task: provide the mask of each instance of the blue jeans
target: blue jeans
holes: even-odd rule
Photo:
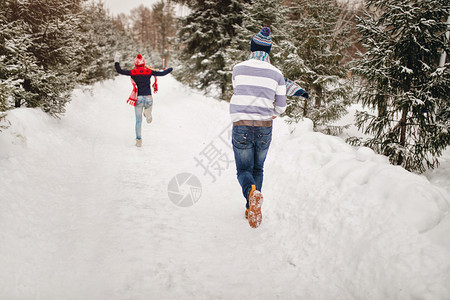
[[[232,140],[237,172],[237,177],[242,189],[243,194],[246,200],[246,207],[249,208],[248,196],[252,185],[255,185],[256,190],[262,191],[263,173],[264,163],[268,152],[272,137],[272,127],[234,126],[232,132]]]
[[[136,134],[136,139],[142,139],[141,134],[142,118],[143,110],[149,108],[151,109],[153,103],[152,96],[150,95],[147,95],[143,96],[138,96],[135,108],[136,122],[135,128]]]

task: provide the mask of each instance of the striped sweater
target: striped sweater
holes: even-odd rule
[[[286,108],[286,85],[285,80],[280,70],[270,64],[268,53],[257,51],[251,54],[249,60],[237,64],[233,69],[232,79],[234,92],[230,102],[230,113],[232,122],[243,120],[272,120],[272,116],[277,116],[283,113]]]

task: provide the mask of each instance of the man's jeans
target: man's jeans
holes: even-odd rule
[[[272,135],[272,127],[235,126],[233,126],[232,135],[232,141],[235,158],[237,173],[237,177],[242,189],[243,194],[247,201],[246,207],[249,208],[248,196],[252,185],[255,185],[257,190],[261,191],[263,180],[263,170],[264,164],[271,141]]]
[[[137,102],[135,107],[136,123],[135,127],[136,135],[136,139],[142,139],[141,134],[142,118],[143,110],[149,108],[151,109],[152,107],[153,102],[152,97],[151,95],[146,95],[144,96],[138,96],[137,98]]]

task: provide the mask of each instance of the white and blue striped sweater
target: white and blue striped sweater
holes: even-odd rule
[[[268,54],[262,51],[257,51],[250,54],[250,59],[234,66],[232,77],[234,92],[230,102],[230,113],[232,122],[243,120],[272,120],[272,116],[277,116],[284,112],[286,108],[286,83],[281,71],[272,65],[270,63]]]

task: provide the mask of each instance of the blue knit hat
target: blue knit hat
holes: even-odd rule
[[[267,53],[270,53],[272,45],[272,43],[270,35],[270,29],[267,27],[263,27],[260,32],[255,35],[252,39],[250,45],[250,49],[252,52],[257,51],[263,51]]]

